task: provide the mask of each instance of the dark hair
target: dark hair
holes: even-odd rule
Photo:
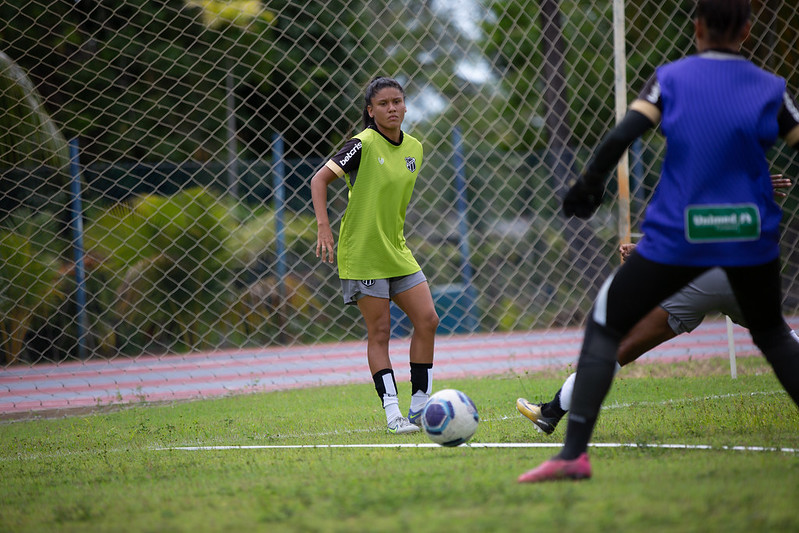
[[[388,87],[392,87],[400,90],[404,99],[405,95],[404,90],[399,82],[392,78],[379,76],[372,79],[368,85],[365,91],[363,114],[363,122],[365,128],[373,124],[373,118],[369,116],[368,109],[375,94],[381,90]]]
[[[704,20],[708,33],[709,40],[714,43],[722,43],[737,37],[749,19],[751,14],[750,0],[697,0],[695,18]]]

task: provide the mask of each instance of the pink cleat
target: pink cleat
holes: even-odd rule
[[[591,477],[591,467],[587,453],[583,453],[577,459],[571,460],[565,460],[556,458],[550,459],[544,462],[537,467],[521,475],[518,479],[518,483],[532,483],[546,481],[554,481],[567,479],[576,480],[587,479]]]

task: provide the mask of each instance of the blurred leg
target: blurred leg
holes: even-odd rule
[[[728,277],[754,342],[770,363],[782,385],[797,405],[799,405],[799,346],[782,314],[782,293],[779,260],[753,267],[745,267],[725,268]]]
[[[677,336],[669,324],[668,320],[669,314],[663,307],[657,306],[635,325],[631,331],[621,340],[617,357],[618,363],[622,366],[628,364],[657,346]]]
[[[665,299],[676,292],[702,272],[702,268],[673,267],[646,260],[637,253],[633,254],[602,287],[590,316],[577,368],[571,408],[564,447],[559,455],[561,459],[574,460],[586,451],[602,403],[610,388],[615,372],[615,366],[621,341],[635,326]]]

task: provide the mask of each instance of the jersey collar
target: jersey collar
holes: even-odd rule
[[[728,49],[715,49],[711,48],[700,53],[699,57],[710,59],[731,60],[736,60],[745,59],[740,52],[733,51]]]
[[[374,123],[369,125],[369,129],[372,129],[381,135],[386,141],[395,146],[400,146],[404,139],[404,133],[401,129],[399,142],[395,142],[383,135]]]

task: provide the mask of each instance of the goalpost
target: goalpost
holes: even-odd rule
[[[625,39],[626,35],[625,22],[625,0],[613,0],[613,35],[614,57],[614,82],[616,123],[622,120],[627,109],[626,50]],[[618,207],[618,232],[621,244],[630,243],[632,238],[631,231],[630,210],[629,153],[625,151],[617,167],[617,181],[619,198]],[[730,364],[730,374],[734,380],[737,376],[736,355],[732,320],[726,316],[727,334]]]
[[[624,0],[613,0],[614,67],[614,82],[616,121],[620,122],[623,118],[627,108],[626,93],[626,51],[625,38],[626,34],[625,23]],[[631,243],[630,200],[629,171],[629,158],[628,151],[625,151],[617,166],[617,176],[619,196],[619,236],[622,244]]]

